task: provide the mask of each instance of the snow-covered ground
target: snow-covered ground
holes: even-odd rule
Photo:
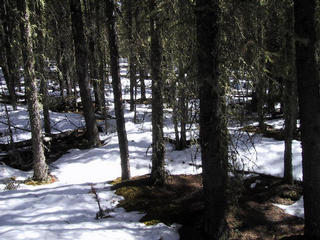
[[[110,120],[109,134],[101,134],[100,138],[105,140],[105,145],[98,148],[83,150],[75,149],[71,150],[50,166],[50,172],[60,180],[50,185],[34,186],[20,184],[17,190],[5,190],[6,185],[13,176],[17,180],[23,180],[32,176],[32,172],[23,172],[0,164],[0,239],[4,240],[21,239],[84,239],[179,239],[177,225],[168,226],[161,224],[147,226],[138,221],[144,214],[136,212],[126,212],[120,208],[115,207],[121,198],[113,192],[107,182],[121,176],[119,149],[114,120]],[[237,143],[238,157],[238,164],[246,169],[281,176],[283,171],[283,154],[284,146],[283,142],[259,136],[250,137],[242,134]],[[139,120],[141,120],[139,124],[133,124],[133,113],[128,111],[127,103],[125,114],[129,146],[131,174],[135,176],[149,173],[151,165],[151,111],[150,107],[142,105],[137,106]],[[195,146],[183,151],[176,151],[169,143],[166,147],[166,167],[170,174],[194,174],[201,173],[201,168],[196,168],[200,163],[200,153]],[[51,112],[53,131],[57,132],[75,129],[84,125],[84,121],[82,115],[69,113],[65,114]],[[20,107],[15,111],[10,111],[10,119],[14,126],[20,128],[14,130],[14,139],[18,141],[30,139],[29,133],[20,129],[28,128],[28,119],[25,107]],[[302,179],[301,162],[301,149],[300,142],[294,140],[293,147],[294,175],[296,179]],[[92,188],[96,190],[103,209],[107,210],[109,217],[97,220],[96,215],[99,209]],[[277,205],[292,215],[298,213],[302,216],[301,207],[302,200],[290,207]],[[6,118],[1,116],[0,121],[1,142],[7,142],[7,131]],[[173,131],[169,112],[166,119],[165,134],[170,135]],[[128,98],[128,79],[123,78],[124,98]],[[113,103],[112,94],[109,89],[107,96],[108,102]],[[237,138],[235,129],[230,128],[233,138]],[[280,125],[280,122],[269,122],[268,124]],[[111,104],[110,109],[112,115],[113,109]]]

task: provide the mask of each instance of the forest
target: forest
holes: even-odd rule
[[[212,239],[216,240],[233,239],[320,239],[320,79],[320,0],[59,0],[0,0],[0,240],[25,239],[96,239]]]

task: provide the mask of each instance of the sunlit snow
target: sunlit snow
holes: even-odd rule
[[[25,239],[47,239],[51,240],[60,239],[94,240],[105,239],[179,239],[178,231],[179,225],[167,226],[161,223],[153,226],[147,226],[139,222],[144,213],[128,212],[116,206],[121,197],[116,195],[107,181],[120,177],[121,173],[118,140],[115,129],[115,121],[110,119],[108,134],[101,134],[100,138],[105,140],[105,145],[98,148],[83,150],[73,149],[49,166],[51,173],[60,180],[54,184],[39,186],[29,186],[22,184],[15,190],[3,190],[12,176],[21,181],[32,176],[32,171],[26,172],[14,169],[4,165],[0,165],[0,240]],[[283,156],[284,146],[283,142],[259,136],[252,137],[243,135],[237,140],[238,165],[245,169],[278,176],[282,176],[283,170]],[[130,157],[131,175],[135,176],[150,173],[152,148],[150,148],[152,139],[151,128],[151,106],[137,105],[139,124],[133,124],[133,113],[128,111],[127,104],[125,114]],[[196,174],[201,173],[201,156],[197,145],[183,151],[175,151],[172,145],[166,144],[166,168],[170,174]],[[50,112],[53,134],[85,126],[82,115],[71,113],[60,113]],[[15,142],[30,139],[30,133],[21,129],[30,129],[26,107],[20,106],[15,112],[9,107],[9,117],[13,126],[18,128],[13,129]],[[294,175],[296,179],[302,179],[300,142],[293,141],[293,153]],[[1,105],[0,128],[1,134],[0,143],[8,143],[8,128],[3,107]],[[102,207],[111,217],[97,220],[96,215],[98,208],[92,188],[96,189]],[[291,207],[278,205],[290,214],[303,216],[301,200]],[[173,132],[170,112],[166,111],[165,130],[166,136],[171,136]],[[124,99],[129,99],[128,84],[128,79],[123,79]],[[108,87],[107,92],[108,102],[112,105],[113,97]],[[235,128],[229,128],[233,139],[237,139]],[[268,123],[278,127],[283,124],[280,120]],[[114,115],[113,106],[109,105],[110,114]],[[149,89],[146,96],[150,97],[151,93]],[[147,81],[147,87],[151,83]]]

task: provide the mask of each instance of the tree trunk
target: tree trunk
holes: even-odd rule
[[[6,1],[1,1],[0,6],[0,17],[2,24],[4,34],[3,38],[4,44],[4,49],[3,49],[5,57],[6,58],[2,60],[7,60],[3,64],[3,71],[5,79],[9,92],[10,102],[12,105],[15,111],[17,107],[16,95],[15,90],[15,81],[17,78],[16,70],[17,66],[14,62],[14,57],[15,55],[13,49],[13,44],[14,38],[13,40],[14,22],[14,16],[10,17],[10,13],[12,14],[10,7]]]
[[[100,145],[99,135],[92,101],[90,93],[89,83],[88,76],[88,55],[83,26],[82,14],[80,0],[70,0],[70,5],[72,24],[73,36],[75,48],[76,63],[77,75],[79,84],[81,100],[83,105],[84,114],[86,125],[87,131],[88,147],[94,147]]]
[[[289,184],[293,184],[292,159],[292,142],[295,129],[296,122],[297,102],[297,96],[295,66],[295,49],[293,35],[294,37],[294,25],[293,6],[286,6],[286,28],[287,32],[285,35],[285,47],[284,45],[285,57],[284,55],[287,72],[286,73],[286,79],[284,79],[284,113],[285,123],[284,136],[285,140],[284,163],[284,181]]]
[[[177,92],[176,81],[173,81],[172,84],[171,88],[171,92],[172,108],[173,108],[172,115],[172,120],[174,125],[175,139],[175,146],[176,150],[180,150],[180,142],[179,125],[178,121],[179,117],[178,114],[179,112],[177,98]]]
[[[141,100],[144,101],[146,100],[146,93],[145,78],[146,78],[145,69],[144,70],[142,65],[139,70],[140,87],[141,89]]]
[[[266,79],[264,70],[265,60],[264,51],[263,53],[262,49],[264,46],[264,31],[263,10],[260,1],[257,1],[256,5],[257,7],[257,23],[258,25],[256,34],[257,40],[259,47],[257,51],[258,51],[258,59],[256,62],[257,66],[256,66],[258,73],[258,77],[256,86],[257,102],[257,109],[259,128],[262,133],[266,132],[266,126],[264,122],[265,120],[265,114],[264,107],[266,100]]]
[[[320,239],[320,206],[318,202],[320,198],[320,120],[320,80],[318,67],[316,57],[316,45],[319,40],[316,31],[316,20],[315,18],[316,0],[296,0],[294,3],[295,29],[296,37],[296,64],[298,84],[299,102],[301,127],[302,149],[303,177],[305,223],[305,236],[311,239]]]
[[[145,62],[145,57],[143,49],[142,45],[138,46],[138,57],[139,61],[136,62],[138,62],[139,76],[140,86],[141,100],[144,101],[146,100],[146,96],[145,81],[146,77]],[[139,18],[139,11],[140,11],[139,7],[137,7],[135,13],[136,35],[140,37],[136,37],[139,38],[141,38],[141,21]]]
[[[185,90],[186,80],[184,74],[182,61],[179,64],[179,78],[182,83],[182,88],[179,88],[179,92],[180,118],[180,125],[181,129],[180,134],[180,149],[182,150],[186,148],[187,146],[186,140],[187,142],[186,135],[186,122],[188,118],[188,103],[186,97]]]
[[[49,111],[49,106],[48,97],[49,97],[47,85],[46,74],[45,70],[44,47],[45,42],[44,41],[44,32],[43,34],[44,28],[43,7],[41,2],[39,0],[35,5],[35,11],[39,20],[40,18],[40,22],[39,25],[36,29],[37,35],[37,46],[35,50],[36,54],[36,66],[37,72],[41,82],[40,85],[40,89],[42,97],[43,112],[44,126],[45,132],[47,135],[51,134],[50,118]]]
[[[100,98],[102,115],[104,119],[105,125],[105,132],[107,132],[108,128],[107,114],[107,110],[105,94],[106,79],[108,78],[106,68],[106,49],[102,39],[103,33],[102,29],[101,28],[101,23],[104,19],[104,13],[103,3],[100,1],[96,1],[95,3],[96,17],[95,19],[97,28],[97,40],[96,38],[98,52],[95,54],[97,54],[98,64],[98,79],[100,80],[98,83],[99,92]]]
[[[204,229],[207,239],[227,239],[227,235],[225,217],[227,205],[226,191],[227,181],[228,150],[227,133],[225,118],[225,107],[223,97],[223,90],[219,88],[219,74],[218,70],[219,44],[219,11],[220,13],[219,1],[205,0],[196,0],[197,11],[196,17],[198,52],[198,80],[200,84],[200,139],[202,159],[203,177],[203,188],[205,200]]]
[[[122,180],[126,180],[130,178],[129,154],[128,149],[128,143],[125,125],[124,112],[122,101],[122,92],[120,76],[119,61],[119,57],[117,41],[116,29],[116,25],[114,13],[114,0],[106,0],[106,16],[108,21],[107,26],[109,44],[111,72],[112,78],[112,83],[114,98],[114,103],[116,119],[118,137],[119,143],[121,162],[122,174],[121,173]]]
[[[40,119],[40,113],[38,97],[37,86],[34,69],[34,61],[32,40],[31,27],[29,19],[28,1],[24,0],[17,0],[17,4],[21,13],[20,32],[21,30],[21,45],[24,64],[25,84],[26,88],[26,92],[28,104],[28,109],[30,120],[31,131],[32,139],[33,159],[34,165],[34,174],[33,179],[41,181],[46,181],[48,177],[48,168],[46,162],[42,140],[41,128]]]
[[[134,98],[134,94],[136,86],[136,59],[135,54],[133,48],[134,48],[133,27],[133,13],[132,15],[133,9],[132,0],[128,0],[124,1],[124,6],[126,10],[127,34],[129,42],[129,62],[130,92],[130,111],[134,111],[134,104],[135,106]]]
[[[165,146],[163,134],[163,85],[161,73],[161,44],[160,33],[158,24],[158,20],[155,12],[156,4],[155,0],[149,0],[150,24],[151,46],[150,55],[151,67],[152,89],[152,161],[151,180],[154,184],[161,185],[164,183],[165,179],[164,159],[165,155]]]

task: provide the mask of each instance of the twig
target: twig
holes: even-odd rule
[[[106,216],[102,208],[101,207],[100,200],[95,188],[94,189],[94,184],[91,184],[91,193],[95,194],[94,195],[94,197],[97,203],[99,210],[96,214],[96,219],[99,219],[109,217],[107,216]]]

